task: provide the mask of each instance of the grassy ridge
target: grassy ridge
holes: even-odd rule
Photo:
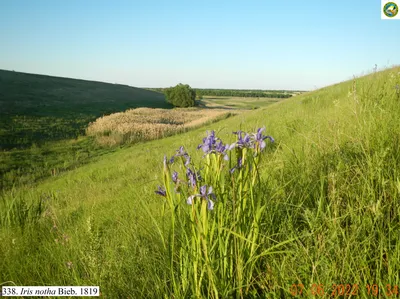
[[[146,90],[123,85],[40,75],[22,73],[0,70],[0,149],[5,149],[29,147],[34,143],[42,143],[46,141],[74,138],[83,134],[88,123],[103,115],[123,111],[130,108],[144,107],[161,108],[171,108],[162,94]]]
[[[104,154],[106,150],[98,147],[92,138],[84,138],[85,130],[90,122],[103,115],[138,107],[171,108],[166,102],[163,95],[155,92],[123,85],[23,73],[0,70],[0,190],[23,184],[33,183],[42,178],[75,168]]]
[[[260,290],[260,294],[248,294],[249,298],[276,298],[289,297],[294,284],[303,284],[309,293],[314,283],[322,286],[324,293],[318,298],[328,298],[334,291],[333,284],[358,284],[358,295],[362,298],[370,297],[366,285],[378,284],[381,296],[388,292],[386,285],[400,285],[400,245],[397,241],[400,233],[400,121],[399,96],[394,87],[400,83],[400,69],[397,68],[301,95],[256,111],[248,112],[198,130],[142,144],[110,154],[96,162],[47,181],[35,188],[14,190],[3,194],[1,200],[0,256],[4,257],[0,270],[0,282],[11,281],[17,285],[100,285],[102,293],[108,297],[145,298],[171,297],[169,286],[171,279],[165,252],[156,229],[166,221],[160,215],[162,200],[153,193],[161,179],[161,167],[163,154],[170,155],[183,144],[196,160],[202,155],[194,149],[200,143],[206,129],[216,129],[218,136],[229,142],[233,141],[232,131],[240,128],[251,131],[266,124],[267,132],[275,138],[277,144],[265,154],[261,166],[265,194],[264,200],[270,202],[263,215],[263,225],[260,229],[269,241],[259,245],[268,250],[278,243],[286,242],[279,253],[264,256],[256,266],[258,275],[253,281]],[[152,222],[147,213],[151,213],[158,225]]]

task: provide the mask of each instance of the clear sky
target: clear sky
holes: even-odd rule
[[[124,84],[140,87],[167,87],[182,83],[201,88],[295,89],[310,90],[346,80],[363,72],[371,71],[376,64],[381,68],[400,63],[400,20],[381,20],[381,0],[338,0],[334,1],[292,0],[287,1],[267,0],[228,0],[201,0],[195,1],[157,0],[68,0],[62,1],[48,0],[0,0],[0,69],[11,70]]]

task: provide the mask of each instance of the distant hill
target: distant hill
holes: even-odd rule
[[[88,123],[103,115],[123,111],[130,108],[144,107],[163,108],[172,108],[165,100],[164,95],[159,93],[125,85],[115,84],[67,78],[0,70],[0,149],[29,146],[34,143],[39,143],[50,140],[56,140],[75,137],[83,133]]]

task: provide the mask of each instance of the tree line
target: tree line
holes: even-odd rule
[[[196,89],[196,93],[199,99],[203,96],[218,96],[241,97],[252,97],[275,98],[288,98],[292,96],[292,94],[289,94],[283,91],[274,91],[252,90],[244,90],[224,89]]]
[[[292,94],[287,91],[273,90],[272,91],[268,90],[248,90],[226,89],[195,89],[189,88],[195,91],[196,97],[198,99],[200,99],[204,96],[218,96],[241,97],[251,97],[274,98],[287,98],[292,97]],[[162,93],[166,95],[175,87],[168,88],[147,88],[153,91]],[[181,83],[177,85],[182,85]]]
[[[196,99],[201,99],[205,96],[216,96],[239,97],[273,98],[288,98],[293,96],[285,91],[275,91],[253,90],[245,90],[223,89],[192,89],[189,85],[180,83],[174,87],[164,88],[146,88],[149,90],[162,93],[165,95],[166,101],[176,107],[192,107],[196,105]]]

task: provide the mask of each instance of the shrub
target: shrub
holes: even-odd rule
[[[192,89],[189,85],[185,84],[179,84],[174,87],[173,87],[166,89],[165,94],[167,102],[177,107],[191,107],[195,106],[196,93],[194,89]]]

